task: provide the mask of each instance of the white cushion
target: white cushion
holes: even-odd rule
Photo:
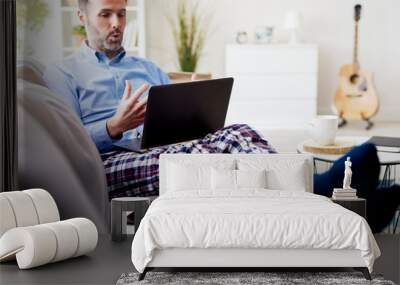
[[[76,257],[87,253],[94,250],[96,248],[98,239],[98,233],[96,227],[93,222],[87,219],[83,218],[75,218],[64,221],[70,224],[74,227],[78,234],[79,238],[78,247],[73,257]]]
[[[20,269],[26,269],[42,265],[51,262],[57,251],[57,241],[52,230],[42,225],[38,225],[34,226],[13,228],[5,233],[0,239],[0,261],[7,261],[16,259]]]
[[[236,175],[236,170],[224,169],[220,169],[212,168],[211,171],[211,189],[214,190],[222,189],[229,190],[236,190],[237,186]]]
[[[78,232],[73,228],[72,228],[70,223],[64,222],[59,222],[43,224],[43,226],[48,228],[51,230],[51,234],[54,235],[57,241],[57,244],[61,245],[57,247],[55,256],[52,258],[51,262],[55,262],[63,260],[74,256],[77,251],[79,240]]]
[[[14,215],[13,210],[9,201],[3,194],[2,196],[0,192],[0,237],[6,232],[11,229],[17,227],[16,220]]]
[[[60,222],[58,209],[56,204],[51,195],[46,191],[42,189],[29,189],[31,190],[8,192],[0,193],[0,262],[10,260],[17,259],[18,265],[21,269],[26,269],[42,265],[51,262],[55,262],[69,258],[85,254],[91,251],[96,247],[98,239],[98,234],[96,226],[90,220],[83,218],[76,218]]]
[[[240,188],[267,188],[267,181],[266,170],[262,169],[264,170],[238,170],[236,171],[237,177],[237,187]]]
[[[312,181],[313,169],[312,156],[301,154],[160,154],[160,166],[159,170],[160,178],[160,196],[169,191],[170,181],[171,176],[169,171],[171,163],[177,163],[186,166],[210,167],[226,169],[235,169],[249,171],[261,171],[266,170],[266,180],[271,179],[270,183],[267,183],[267,189],[272,188],[281,188],[282,190],[303,191],[313,192],[313,186]],[[303,167],[304,172],[299,169],[295,170],[297,166]],[[276,170],[279,175],[274,174],[272,170]],[[277,177],[284,173],[284,177]],[[210,188],[209,192],[214,192]]]
[[[22,192],[29,195],[32,200],[35,207],[36,212],[38,216],[38,220],[39,224],[54,222],[60,220],[60,218],[57,206],[52,196],[46,191],[42,189],[30,189],[22,191]]]
[[[96,227],[90,220],[82,218],[77,218],[48,224],[37,225],[26,227],[20,227],[9,230],[0,238],[0,261],[10,260],[16,258],[20,269],[26,269],[36,267],[44,264],[82,255],[91,251],[96,247],[98,239],[98,233]]]
[[[42,189],[28,189],[30,190],[5,192],[0,193],[0,211],[1,215],[0,228],[0,237],[8,230],[15,227],[31,226],[44,223],[59,221],[60,218],[57,206],[51,195],[46,191]]]
[[[304,157],[297,159],[293,158],[283,159],[276,155],[271,155],[272,159],[259,159],[241,158],[237,159],[238,170],[266,170],[267,182],[267,188],[275,190],[300,191],[306,191],[307,187],[306,170],[306,165]]]
[[[215,161],[207,163],[207,161],[199,161],[196,163],[192,163],[189,161],[172,161],[168,163],[166,167],[168,175],[167,176],[167,191],[203,190],[211,190],[211,169],[234,169],[235,165],[235,161],[232,160],[228,161],[222,161]]]
[[[194,166],[190,167],[178,164],[171,163],[169,167],[168,188],[174,191],[196,190],[203,189],[210,189],[210,167],[196,167]]]
[[[21,227],[28,226],[37,225],[39,222],[38,216],[33,202],[29,195],[21,191],[14,191],[10,192],[6,192],[0,193],[0,195],[7,199],[11,206],[15,219],[17,227]]]
[[[244,188],[266,188],[267,184],[266,171],[264,170],[231,170],[217,169],[213,168],[211,171],[211,175],[212,179],[211,188],[214,190],[228,190],[232,191],[237,190]]]
[[[283,190],[302,191],[306,191],[305,184],[306,186],[306,180],[304,168],[304,164],[296,164],[291,167],[285,170],[281,169],[270,169],[267,173],[268,188],[274,190]]]

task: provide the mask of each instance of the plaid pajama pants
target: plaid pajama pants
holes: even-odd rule
[[[273,147],[256,131],[247,125],[241,124],[237,124],[223,128],[200,139],[188,142],[156,148],[155,148],[144,154],[140,154],[128,151],[112,151],[101,155],[104,164],[110,199],[117,197],[136,196],[158,196],[159,179],[158,175],[159,163],[159,156],[163,153],[275,153]]]

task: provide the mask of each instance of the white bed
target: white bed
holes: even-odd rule
[[[153,268],[190,267],[235,267],[239,269],[259,267],[354,267],[362,270],[366,278],[370,278],[374,260],[381,254],[367,222],[361,217],[321,196],[312,194],[313,163],[311,157],[304,155],[285,155],[279,154],[269,155],[247,154],[230,155],[220,154],[167,154],[160,157],[160,197],[153,202],[141,223],[134,238],[132,246],[132,261],[137,270],[142,273],[140,279],[144,278],[145,272]]]

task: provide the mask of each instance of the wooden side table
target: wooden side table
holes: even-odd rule
[[[340,205],[343,207],[356,213],[365,219],[366,219],[366,199],[361,198],[351,199],[353,200],[337,199],[332,199],[331,197],[331,200],[335,203]]]
[[[123,212],[134,211],[134,219],[135,233],[139,226],[140,222],[144,216],[149,206],[154,199],[154,197],[122,197],[112,199],[111,204],[111,233],[113,241],[121,241],[127,239],[126,230],[127,225],[126,220],[126,213]]]

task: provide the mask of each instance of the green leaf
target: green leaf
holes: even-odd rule
[[[178,1],[177,10],[177,23],[170,18],[169,17],[169,22],[172,28],[172,31],[175,41],[176,50],[181,71],[188,72],[195,72],[205,43],[206,33],[206,28],[200,28],[200,18],[198,14],[198,8],[199,2],[196,2],[191,12],[189,14],[187,7],[187,2],[184,0]]]

